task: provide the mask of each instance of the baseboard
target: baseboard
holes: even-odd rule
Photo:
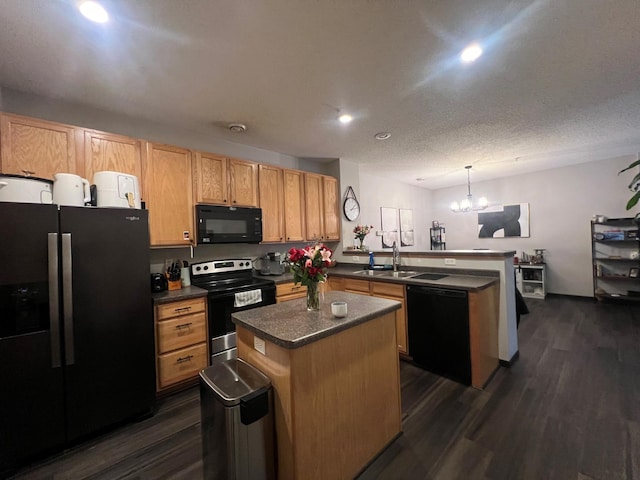
[[[509,361],[505,360],[499,359],[499,364],[504,367],[508,368],[510,367],[518,360],[519,356],[519,349],[511,358]]]

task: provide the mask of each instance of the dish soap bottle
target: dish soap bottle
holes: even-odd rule
[[[369,268],[372,269],[374,268],[375,262],[374,258],[374,254],[373,252],[369,252]]]

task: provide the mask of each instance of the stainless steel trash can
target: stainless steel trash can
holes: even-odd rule
[[[204,479],[232,479],[247,480],[275,478],[274,434],[271,382],[268,377],[252,366],[240,359],[235,358],[210,366],[200,372],[201,423]]]

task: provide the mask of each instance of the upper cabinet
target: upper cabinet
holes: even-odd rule
[[[194,237],[191,152],[186,149],[171,146],[148,143],[146,156],[143,169],[145,190],[143,194],[149,211],[149,223],[151,246],[189,245]]]
[[[258,163],[235,159],[229,159],[229,180],[231,203],[234,206],[241,206],[258,207]]]
[[[325,240],[340,240],[340,211],[339,206],[338,183],[336,178],[328,176],[323,176],[323,197],[324,227]]]
[[[324,223],[323,219],[324,213],[324,203],[322,197],[322,176],[317,174],[304,173],[305,185],[305,205],[306,233],[307,239],[313,241],[319,241],[324,240]]]
[[[305,207],[306,229],[307,239],[314,241],[331,241],[340,239],[340,230],[337,179],[329,176],[309,173],[305,173]]]
[[[226,158],[202,152],[194,152],[193,177],[193,181],[196,203],[204,203],[229,205],[227,162]]]
[[[89,182],[93,182],[93,177],[96,172],[103,171],[116,171],[136,176],[142,182],[142,158],[143,140],[92,130],[84,130],[84,152],[85,176]],[[143,184],[140,189],[144,189]]]
[[[235,159],[230,159],[216,155],[202,152],[195,152],[193,172],[195,195],[196,203],[254,207],[258,207],[258,163]]]
[[[304,241],[306,237],[305,232],[304,211],[305,200],[304,181],[304,174],[302,171],[283,169],[284,197],[284,217],[285,239],[288,242],[297,242]]]
[[[284,221],[284,203],[283,180],[283,172],[281,168],[265,165],[259,165],[259,180],[260,206],[262,210],[263,222],[263,242],[280,242],[284,241],[285,234]]]
[[[82,138],[82,130],[71,126],[25,117],[9,114],[1,114],[0,122],[1,166],[1,172],[9,174],[29,175],[53,180],[54,173],[84,173],[77,168],[76,159],[81,148]]]

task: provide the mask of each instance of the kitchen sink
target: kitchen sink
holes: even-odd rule
[[[450,275],[444,274],[428,273],[424,273],[422,274],[416,275],[412,277],[415,280],[433,280],[433,281],[441,279],[446,277]]]
[[[405,278],[412,277],[418,274],[418,272],[414,271],[395,271],[397,272],[390,271],[386,271],[388,272],[384,272],[383,276],[394,278]]]
[[[364,276],[379,276],[384,275],[389,273],[390,272],[386,271],[366,270],[357,270],[351,273]]]

